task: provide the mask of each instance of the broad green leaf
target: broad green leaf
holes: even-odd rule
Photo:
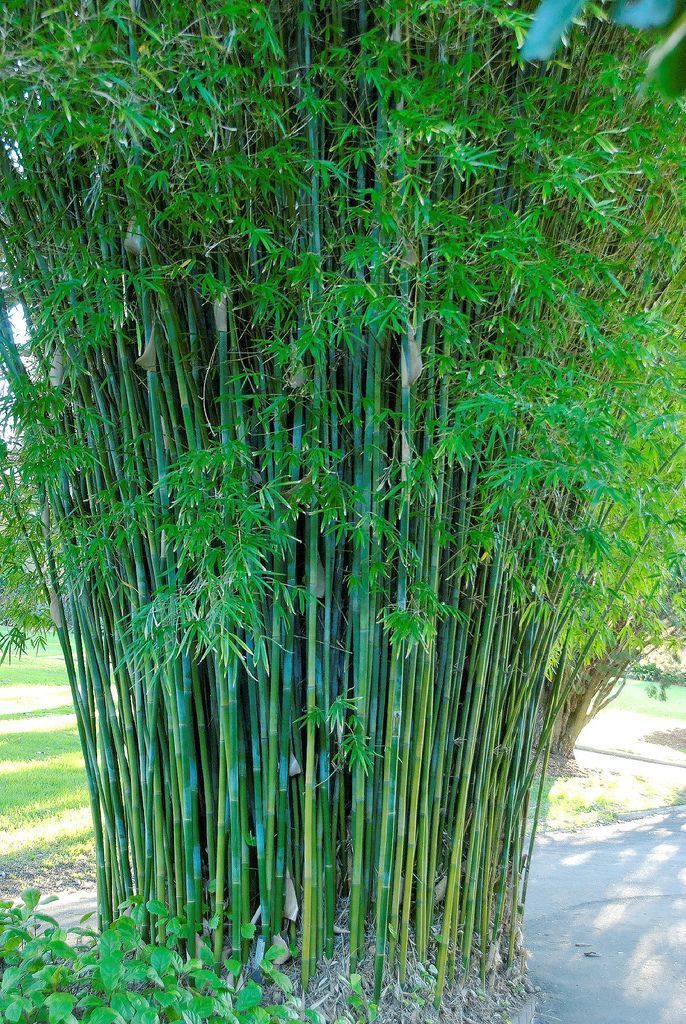
[[[169,913],[168,909],[162,902],[152,899],[146,903],[147,910],[152,914],[163,917],[168,917]]]
[[[74,996],[70,994],[57,992],[50,995],[46,1000],[46,1005],[48,1008],[48,1016],[49,1024],[59,1024],[69,1016],[76,1001]]]
[[[3,1012],[6,1020],[11,1024],[17,1024],[21,1018],[24,1011],[24,1002],[17,999],[9,1003]]]
[[[172,952],[164,947],[160,946],[153,949],[151,955],[151,964],[160,975],[164,974],[170,966],[172,959]]]
[[[120,977],[122,969],[121,956],[111,955],[100,961],[98,969],[103,985],[108,992],[112,990],[117,983]]]
[[[36,888],[28,888],[22,891],[22,899],[28,910],[33,911],[37,906],[40,900],[40,890]]]
[[[236,1009],[239,1011],[248,1011],[260,1005],[262,998],[262,988],[254,982],[250,980],[239,992],[236,999]]]

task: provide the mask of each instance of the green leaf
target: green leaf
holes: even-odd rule
[[[151,914],[162,917],[169,917],[169,912],[166,906],[162,902],[152,899],[146,902],[146,908]]]
[[[55,958],[70,961],[76,959],[77,954],[74,948],[62,939],[51,939],[48,944],[48,948]]]
[[[112,991],[118,980],[121,974],[121,958],[115,955],[111,955],[102,960],[99,965],[99,974],[104,987],[108,992]]]
[[[256,925],[252,923],[246,923],[241,928],[241,935],[243,939],[249,940],[253,940],[256,930]]]
[[[76,1001],[72,994],[56,992],[50,995],[46,1000],[46,1005],[48,1008],[48,1019],[51,1024],[59,1024],[69,1016]]]
[[[90,1015],[83,1019],[90,1024],[115,1024],[122,1019],[115,1011],[108,1007],[104,1006],[94,1008]]]
[[[352,991],[359,996],[363,996],[363,993],[361,981],[361,976],[357,973],[351,973],[349,980]]]
[[[198,951],[201,961],[213,967],[215,964],[214,954],[210,946],[207,943],[203,942],[199,944]]]
[[[253,1009],[260,1005],[262,998],[262,991],[261,987],[251,980],[246,985],[238,994],[236,1002],[236,1009],[239,1011],[245,1011]]]
[[[5,1019],[11,1024],[17,1024],[23,1014],[24,1008],[22,1003],[18,1000],[14,1000],[5,1008],[4,1013]]]
[[[158,1013],[151,1009],[140,1012],[136,1017],[136,1024],[159,1024],[159,1017]]]
[[[240,974],[242,969],[242,965],[240,961],[236,958],[232,958],[225,961],[224,964],[226,971],[236,977]]]
[[[278,986],[281,991],[288,995],[292,995],[293,991],[293,984],[290,978],[285,974],[273,966],[269,966],[268,970],[265,970],[265,974],[268,974],[269,978]]]
[[[34,911],[40,900],[40,890],[36,888],[26,888],[21,895],[23,901],[29,911]]]
[[[206,996],[194,995],[187,1005],[187,1011],[196,1015],[202,1019],[206,1019],[212,1016],[214,1012],[214,1001],[212,997]]]
[[[165,947],[160,946],[153,949],[151,955],[151,964],[160,975],[163,975],[168,969],[172,960],[172,952]]]

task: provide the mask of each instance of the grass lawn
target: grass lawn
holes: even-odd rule
[[[609,705],[610,709],[629,711],[653,717],[683,718],[686,725],[686,687],[676,686],[671,686],[666,689],[666,699],[662,701],[648,696],[646,681],[629,680],[619,696]]]
[[[57,641],[51,641],[46,649],[0,665],[0,896],[14,896],[28,885],[38,885],[45,893],[92,882],[93,845],[85,773],[65,669]]]

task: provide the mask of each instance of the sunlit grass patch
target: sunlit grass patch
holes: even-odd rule
[[[8,841],[7,834],[19,828],[25,828],[59,815],[65,811],[89,807],[83,761],[75,728],[58,730],[53,733],[40,732],[0,737],[0,836],[4,837],[3,847]]]
[[[68,716],[72,721],[75,719],[73,704],[63,704],[50,709],[42,708],[12,713],[4,714],[0,714],[0,730],[4,731],[1,723],[19,722],[19,723],[34,719],[44,719],[49,718],[51,727],[54,725],[56,719],[60,720]],[[17,731],[23,731],[21,728]]]
[[[27,826],[0,833],[0,895],[15,896],[28,885],[39,887],[48,894],[94,882],[94,840],[88,807],[82,807],[77,810],[49,817],[40,822],[32,819]]]
[[[684,789],[677,783],[628,773],[624,774],[605,772],[582,777],[573,776],[547,780],[542,810],[542,826],[548,830],[570,830],[614,821],[622,814],[649,810],[684,802]]]
[[[65,685],[49,685],[45,686],[12,684],[0,687],[0,721],[9,721],[29,715],[64,713],[73,713],[73,706],[69,687]],[[0,732],[4,731],[0,725]]]
[[[45,650],[0,666],[0,895],[15,895],[27,885],[36,885],[51,892],[92,881],[94,849],[85,771],[65,669],[58,646],[52,641]]]
[[[59,642],[55,639],[50,639],[44,648],[35,650],[30,648],[26,655],[7,660],[0,664],[0,697],[3,697],[3,687],[16,685],[45,687],[54,685],[67,686],[67,677]]]
[[[27,826],[20,826],[11,830],[3,835],[3,848],[0,857],[0,866],[6,858],[19,855],[24,859],[31,859],[39,853],[47,866],[62,858],[63,851],[68,848],[85,849],[91,847],[90,838],[91,828],[89,807],[80,806],[73,810],[48,816],[41,823],[32,819]]]

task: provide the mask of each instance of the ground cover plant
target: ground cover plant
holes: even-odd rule
[[[572,627],[592,608],[591,634],[623,578],[595,593],[599,562],[621,556],[631,566],[654,530],[670,528],[681,481],[684,154],[677,118],[658,97],[632,102],[641,63],[621,33],[577,40],[571,60],[541,72],[523,67],[517,52],[530,18],[504,2],[282,3],[89,2],[55,8],[10,1],[0,15],[0,153],[4,304],[0,310],[0,352],[8,385],[2,503],[8,565],[18,544],[29,556],[62,643],[85,761],[94,824],[100,924],[107,930],[121,902],[140,895],[143,930],[163,941],[165,930],[147,908],[155,900],[209,935],[215,958],[247,959],[253,944],[243,928],[252,920],[262,941],[296,942],[304,986],[344,929],[353,973],[362,965],[380,996],[387,967],[406,979],[409,952],[435,969],[437,1001],[448,982],[477,966],[482,980],[516,959],[529,791],[561,701]],[[26,336],[11,327],[10,307],[22,310]]]
[[[228,961],[218,975],[210,946],[198,942],[195,957],[190,959],[178,951],[187,922],[173,916],[161,905],[151,904],[148,912],[165,923],[165,946],[148,944],[142,934],[143,906],[135,902],[102,933],[93,932],[89,921],[66,933],[50,915],[50,900],[40,901],[38,890],[26,889],[20,903],[0,902],[0,1019],[11,1024],[77,1024],[120,1024],[134,1020],[138,1024],[160,1024],[171,1021],[241,1024],[274,1024],[278,1021],[299,1021],[323,1024],[322,1016],[294,1001],[292,981],[275,966],[284,951],[274,946],[266,951],[260,966],[261,979],[282,994],[278,1005],[268,1005],[262,987],[244,973],[240,962]]]

